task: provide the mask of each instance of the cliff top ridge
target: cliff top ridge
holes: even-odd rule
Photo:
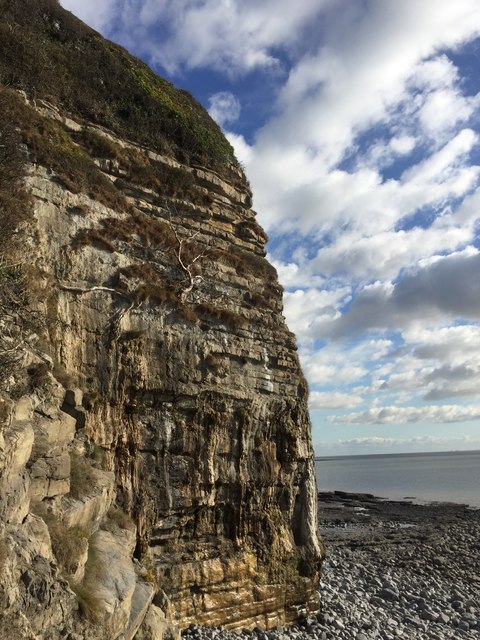
[[[107,128],[119,135],[175,158],[184,164],[199,163],[224,173],[232,166],[238,167],[233,150],[218,126],[199,103],[188,92],[176,88],[169,82],[155,74],[147,65],[120,46],[107,40],[60,6],[57,0],[0,0],[1,21],[0,26],[0,42],[3,50],[0,59],[0,83],[24,91],[31,97],[47,100],[75,116]]]

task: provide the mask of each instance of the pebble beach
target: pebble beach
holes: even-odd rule
[[[184,637],[200,640],[237,640],[241,637],[262,640],[300,640],[304,638],[358,640],[403,638],[407,640],[478,640],[480,636],[480,510],[463,505],[440,503],[421,505],[409,500],[389,501],[366,494],[334,493],[319,493],[320,532],[326,547],[327,555],[319,588],[323,608],[317,616],[301,620],[293,626],[264,631],[227,632],[219,628],[191,627],[183,632]]]

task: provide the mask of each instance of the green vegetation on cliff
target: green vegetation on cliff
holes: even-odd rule
[[[86,120],[106,127],[120,135],[175,157],[185,163],[202,163],[221,171],[236,163],[232,148],[217,125],[203,108],[186,92],[178,89],[152,72],[149,67],[119,46],[105,40],[97,33],[61,7],[56,0],[0,0],[1,21],[0,26],[0,83],[26,91],[29,96],[48,100],[67,111]]]

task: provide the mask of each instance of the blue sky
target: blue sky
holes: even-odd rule
[[[269,255],[285,288],[285,314],[298,339],[302,364],[310,386],[314,444],[319,455],[462,449],[480,449],[480,78],[480,4],[475,0],[175,0],[64,0],[60,3],[105,35],[128,48],[179,87],[187,89],[211,112],[233,144],[251,182],[258,219],[270,235]]]

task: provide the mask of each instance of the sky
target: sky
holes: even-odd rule
[[[476,0],[154,0],[61,0],[61,4],[107,37],[126,47],[174,84],[191,92],[222,127],[250,179],[259,221],[269,235],[268,253],[284,287],[285,316],[298,341],[300,358],[309,384],[314,446],[318,455],[335,455],[480,449],[480,72],[480,3]]]

